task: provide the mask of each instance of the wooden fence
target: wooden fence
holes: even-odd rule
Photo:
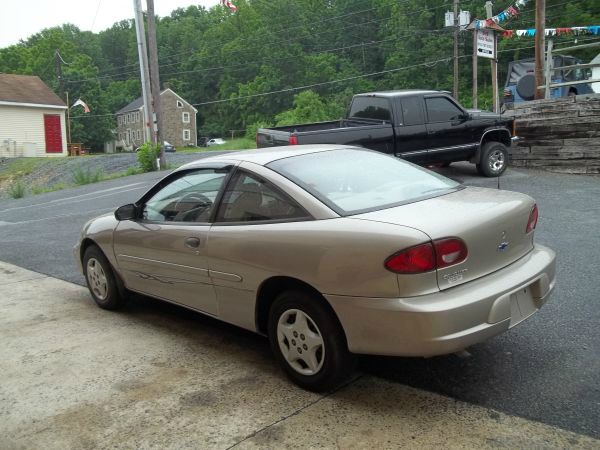
[[[544,100],[539,100],[515,104],[504,112],[504,116],[515,117],[517,135],[522,139],[517,144],[513,145],[511,153],[511,163],[515,166],[535,168],[564,173],[600,174],[600,94],[594,94]]]

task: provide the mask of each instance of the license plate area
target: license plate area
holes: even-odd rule
[[[510,294],[510,304],[511,316],[509,326],[509,328],[514,326],[526,319],[536,312],[538,309],[534,298],[535,282],[534,285],[530,285],[522,288]]]

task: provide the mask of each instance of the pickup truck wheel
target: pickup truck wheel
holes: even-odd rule
[[[508,159],[508,152],[506,146],[499,142],[488,142],[482,147],[480,163],[476,165],[478,172],[482,175],[488,177],[498,177],[506,170]]]
[[[277,297],[270,310],[268,326],[269,341],[276,358],[290,379],[302,388],[313,391],[323,391],[335,388],[351,375],[354,369],[355,357],[348,350],[344,332],[336,317],[323,303],[325,299],[303,291],[291,290],[282,293]]]
[[[97,246],[93,245],[86,249],[82,260],[84,273],[91,296],[99,307],[108,310],[114,310],[118,309],[124,305],[126,301],[125,296],[121,292],[125,290],[119,288],[118,281],[107,258]]]

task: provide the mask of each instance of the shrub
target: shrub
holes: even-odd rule
[[[151,143],[152,142],[145,142],[140,148],[137,153],[137,157],[140,168],[143,172],[149,172],[157,170],[156,164],[156,160],[159,156],[160,152],[160,147]]]
[[[261,128],[268,128],[272,126],[272,124],[268,122],[264,121],[257,121],[247,126],[246,131],[246,138],[254,141],[256,138],[256,134],[258,129]]]
[[[130,167],[126,170],[125,175],[125,176],[129,176],[138,174],[140,171],[138,168]]]
[[[83,185],[97,182],[101,181],[104,177],[102,170],[97,170],[93,171],[89,168],[85,169],[78,167],[72,173],[72,178],[74,183],[78,185]]]
[[[15,199],[24,197],[25,193],[25,186],[21,181],[17,181],[9,186],[8,192],[11,197]]]

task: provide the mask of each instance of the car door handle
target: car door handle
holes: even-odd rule
[[[196,249],[196,248],[200,247],[201,242],[199,238],[193,237],[189,237],[185,239],[185,245],[190,248]]]

